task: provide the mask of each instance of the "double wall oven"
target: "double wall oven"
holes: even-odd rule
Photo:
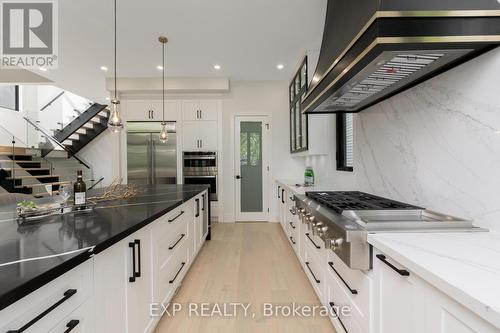
[[[211,201],[218,201],[217,191],[218,183],[217,152],[189,152],[185,151],[183,154],[183,170],[184,184],[206,184],[210,185],[210,197]]]

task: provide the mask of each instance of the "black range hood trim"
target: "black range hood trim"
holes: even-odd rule
[[[314,78],[302,106],[303,112],[308,114],[358,112],[368,107],[424,81],[495,47],[500,44],[500,10],[469,10],[465,11],[409,11],[405,12],[387,11],[377,11],[346,48],[333,62],[321,79]],[[368,55],[372,52],[381,52],[385,49],[396,50],[439,50],[470,49],[471,51],[464,56],[439,68],[392,92],[382,95],[375,101],[358,109],[327,111],[314,111],[320,104],[335,92],[335,85],[345,77],[353,76],[359,71],[353,70]],[[399,31],[394,28],[403,24],[410,27]],[[479,32],[482,34],[458,34],[464,32]],[[425,31],[426,35],[419,35],[419,30]],[[432,31],[433,25],[438,27],[437,31]],[[481,20],[480,26],[474,20]],[[367,65],[366,61],[362,64]]]

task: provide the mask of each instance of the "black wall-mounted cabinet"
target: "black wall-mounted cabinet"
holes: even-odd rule
[[[292,154],[309,150],[308,149],[308,114],[302,114],[301,103],[305,98],[308,83],[308,79],[307,56],[305,56],[298,70],[290,83],[289,88],[290,121],[290,151]]]

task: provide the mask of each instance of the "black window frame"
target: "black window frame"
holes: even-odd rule
[[[353,166],[346,166],[346,113],[340,113],[336,115],[336,123],[337,143],[336,142],[337,149],[337,170],[340,171],[353,172]]]
[[[2,108],[9,110],[15,111],[19,111],[19,85],[14,85],[15,93],[15,107],[14,109],[7,107],[4,106],[0,106]]]

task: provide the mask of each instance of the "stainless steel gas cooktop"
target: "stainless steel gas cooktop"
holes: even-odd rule
[[[351,268],[365,270],[371,268],[371,249],[367,241],[367,234],[379,232],[432,232],[483,231],[484,229],[473,227],[472,221],[434,212],[421,207],[357,191],[333,191],[331,192],[306,192],[305,196],[301,195],[297,196],[296,206],[300,219],[314,235],[319,236],[324,242],[326,248],[332,250]]]

